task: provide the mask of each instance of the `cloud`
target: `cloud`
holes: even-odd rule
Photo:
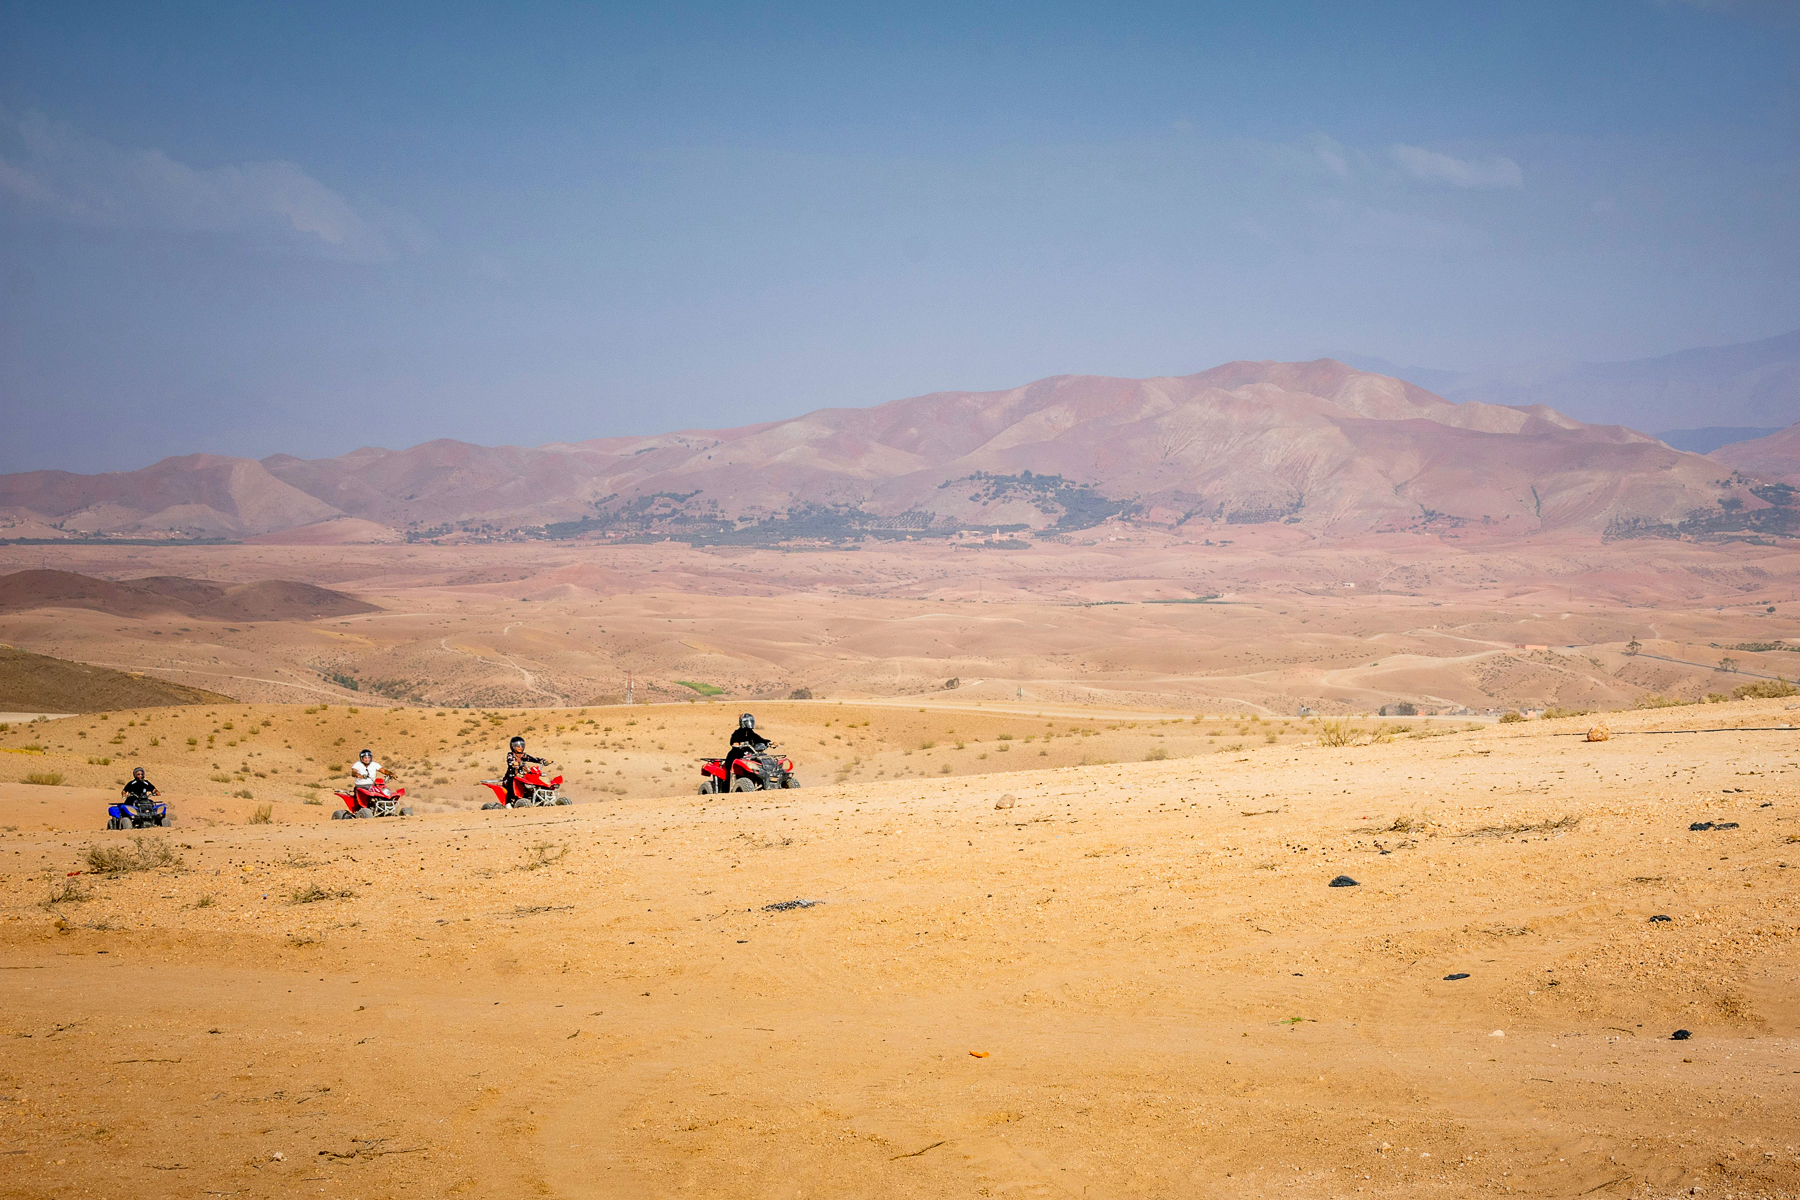
[[[1519,165],[1511,158],[1495,157],[1483,160],[1466,160],[1408,145],[1396,144],[1389,147],[1389,156],[1400,169],[1420,181],[1470,189],[1523,188],[1523,174]]]
[[[276,160],[196,169],[153,149],[128,151],[35,112],[10,120],[0,112],[0,131],[16,136],[21,152],[14,158],[0,157],[0,194],[10,194],[30,211],[65,222],[104,228],[222,236],[264,248],[358,261],[384,261],[417,242],[417,234],[404,219],[362,211],[292,162]]]

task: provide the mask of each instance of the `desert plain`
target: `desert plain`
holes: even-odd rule
[[[0,732],[0,1192],[23,1195],[1086,1196],[1799,1196],[1800,698],[1729,699],[1745,683],[1792,674],[1796,556],[1778,546],[1553,541],[1461,549],[1437,539],[1321,549],[1274,529],[1206,547],[1128,530],[1020,552],[973,546],[701,551],[680,545],[0,547],[0,567],[103,579],[295,580],[350,595],[369,612],[246,620],[5,593],[0,642],[220,694],[220,702],[46,714],[25,703]],[[801,790],[700,797],[695,772],[747,707],[798,765]],[[493,812],[477,808],[511,732],[559,763],[571,807]],[[346,760],[365,743],[401,772],[417,815],[382,821],[327,821]],[[105,832],[104,807],[132,765],[144,765],[177,816],[167,830]]]

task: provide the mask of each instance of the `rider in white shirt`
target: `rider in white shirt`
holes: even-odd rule
[[[360,798],[365,798],[362,794],[376,789],[386,772],[382,765],[374,761],[371,750],[366,748],[359,752],[358,760],[352,764],[353,788]]]

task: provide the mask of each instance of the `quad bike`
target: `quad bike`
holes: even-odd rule
[[[376,782],[375,786],[367,788],[354,788],[333,793],[346,804],[345,810],[332,812],[332,820],[414,815],[412,807],[400,804],[406,789],[391,790],[384,778]]]
[[[108,809],[107,829],[112,830],[131,830],[148,827],[163,827],[171,824],[174,818],[168,814],[166,803],[146,800],[141,804],[123,803],[111,805]]]
[[[701,759],[701,781],[698,792],[702,795],[769,789],[796,789],[800,787],[791,758],[763,752],[743,754],[733,760],[729,777],[722,759]]]
[[[541,806],[570,805],[571,801],[560,796],[557,789],[563,781],[561,774],[545,781],[539,767],[534,765],[528,770],[515,775],[510,788],[505,780],[485,780],[479,781],[495,792],[496,801],[483,803],[482,809],[519,808]]]

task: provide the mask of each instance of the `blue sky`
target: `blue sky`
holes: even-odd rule
[[[1196,371],[1233,358],[1295,358],[1329,348],[1465,369],[1549,358],[1616,359],[1763,337],[1800,327],[1800,0],[1584,0],[1583,4],[1207,4],[810,6],[0,4],[0,469],[128,469],[176,452],[331,454],[442,436],[518,444],[746,422],[942,389],[1003,387],[1066,371],[1139,376]]]

